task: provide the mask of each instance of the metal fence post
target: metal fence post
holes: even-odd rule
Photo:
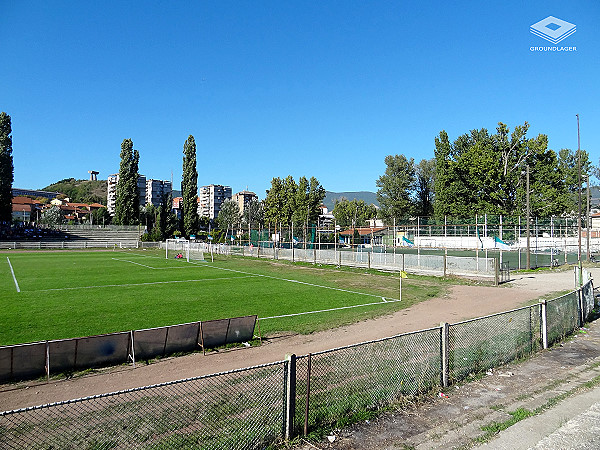
[[[547,302],[548,301],[544,300],[541,303],[541,328],[543,349],[547,349],[548,347],[547,323]]]
[[[494,285],[497,286],[499,286],[499,260],[495,258],[494,257],[495,274],[495,281]]]
[[[306,397],[305,410],[304,433],[305,437],[308,433],[309,412],[310,402],[310,385],[311,375],[312,355],[310,352],[308,355],[307,377],[306,382]]]
[[[441,355],[441,377],[442,387],[448,387],[449,383],[449,324],[445,322],[440,323],[441,331],[441,341],[440,345]]]
[[[443,277],[446,277],[447,273],[447,248],[444,249],[443,262]]]
[[[579,326],[583,326],[584,322],[584,314],[582,294],[582,289],[581,287],[577,289],[578,297],[578,306]]]
[[[286,385],[285,420],[285,439],[290,441],[293,437],[296,396],[296,354],[289,354],[285,356],[287,368],[286,379]]]

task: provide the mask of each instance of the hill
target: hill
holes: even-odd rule
[[[356,199],[357,200],[364,200],[368,204],[374,204],[379,207],[375,192],[364,191],[352,192],[336,192],[326,191],[326,196],[323,202],[331,212],[334,207],[335,200],[339,200],[343,198],[350,200]]]
[[[65,195],[73,202],[92,203],[97,202],[106,205],[107,199],[107,180],[101,180],[92,181],[88,180],[77,180],[73,178],[67,178],[69,179],[64,179],[45,187],[41,190],[54,191],[59,192]]]

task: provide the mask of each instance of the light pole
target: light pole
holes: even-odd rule
[[[586,259],[589,263],[591,258],[590,245],[590,236],[591,232],[590,227],[590,184],[589,175],[585,175],[586,181],[586,222],[585,220],[586,226]]]
[[[577,152],[578,174],[578,254],[579,276],[579,285],[582,286],[582,269],[581,246],[581,234],[582,230],[581,225],[581,212],[582,214],[581,195],[582,184],[581,175],[581,159],[580,142],[579,119],[579,115],[576,113],[577,121],[578,149]]]
[[[526,233],[527,241],[526,264],[526,269],[530,270],[531,266],[530,265],[530,178],[529,173],[530,175],[530,169],[528,164],[526,167],[526,212],[527,216],[526,221]]]

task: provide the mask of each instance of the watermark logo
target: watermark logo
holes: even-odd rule
[[[558,44],[572,34],[576,32],[576,25],[554,17],[550,16],[530,26],[530,32],[554,44]]]

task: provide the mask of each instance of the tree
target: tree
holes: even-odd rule
[[[366,204],[364,200],[358,200],[354,199],[350,201],[347,199],[343,198],[335,201],[334,207],[332,213],[336,220],[336,224],[342,227],[356,226],[357,227],[365,225],[367,221],[376,217],[377,210],[374,204]]]
[[[284,200],[282,212],[282,218],[281,222],[284,225],[290,226],[293,222],[294,213],[297,208],[296,201],[297,203],[297,197],[298,187],[295,181],[291,175],[288,175],[283,181],[283,196]]]
[[[198,206],[198,196],[196,158],[196,146],[194,137],[190,135],[184,144],[183,155],[182,194],[183,199],[182,204],[183,228],[184,233],[188,236],[195,234],[198,230],[198,214],[197,210]]]
[[[266,197],[264,201],[264,207],[265,221],[276,226],[281,222],[282,222],[284,209],[286,202],[283,179],[277,177],[272,179],[270,189],[266,191]]]
[[[570,149],[560,149],[558,156],[558,166],[563,171],[566,188],[568,192],[568,197],[566,210],[574,212],[578,210],[577,206],[578,202],[579,176],[578,159],[580,155],[579,167],[581,167],[582,181],[582,187],[585,183],[585,178],[595,174],[589,159],[589,155],[587,151],[583,150],[579,154],[577,150],[573,151]]]
[[[320,208],[326,195],[326,190],[315,177],[311,177],[309,181],[308,201],[309,209],[309,219],[308,217],[310,223],[317,223],[319,215],[321,211]]]
[[[376,183],[378,189],[377,194],[377,198],[381,208],[381,213],[384,219],[400,218],[408,216],[412,213],[413,205],[411,197],[413,191],[415,187],[416,178],[413,158],[408,159],[403,155],[389,155],[385,157],[386,169],[385,174],[379,177]]]
[[[523,214],[525,210],[525,167],[530,166],[530,189],[536,195],[532,196],[532,214],[541,217],[563,213],[565,187],[563,173],[558,165],[556,154],[547,148],[547,136],[542,134],[534,138],[527,138],[528,122],[516,127],[511,134],[505,124],[499,122],[496,133],[492,135],[485,129],[474,130],[457,138],[454,143],[450,143],[447,133],[443,130],[435,140],[434,212],[439,218],[447,215],[463,218],[472,217],[476,214],[489,214],[506,215]]]
[[[155,228],[157,229],[156,235],[159,240],[164,240],[173,234],[177,226],[178,219],[172,209],[172,196],[170,192],[163,192],[161,195],[161,203],[158,209],[158,214]]]
[[[222,203],[221,208],[218,214],[217,220],[218,224],[221,229],[225,229],[227,235],[229,233],[229,229],[232,229],[232,235],[236,225],[240,223],[241,218],[241,214],[238,203],[231,199],[227,199]]]
[[[43,211],[40,218],[40,223],[45,224],[51,226],[56,226],[62,224],[64,221],[64,215],[62,210],[57,206],[52,206],[52,207]]]
[[[14,171],[12,154],[11,117],[3,111],[0,115],[0,223],[5,222],[10,223],[12,219],[12,184],[14,180]]]
[[[117,185],[116,190],[116,197],[115,214],[113,222],[122,225],[132,225],[138,222],[140,209],[138,185],[137,184],[139,176],[138,172],[139,156],[139,152],[133,149],[133,143],[131,139],[124,139],[121,145],[121,159]]]
[[[433,215],[433,197],[434,189],[435,167],[435,159],[425,160],[423,158],[415,168],[416,177],[415,194],[415,209],[414,211],[417,216],[429,216]]]
[[[243,215],[243,219],[245,226],[250,228],[260,226],[264,224],[265,217],[263,203],[253,198],[249,203],[245,209]]]
[[[97,209],[92,212],[93,222],[94,224],[99,225],[101,224],[104,225],[110,224],[112,218],[106,207],[102,207]]]

